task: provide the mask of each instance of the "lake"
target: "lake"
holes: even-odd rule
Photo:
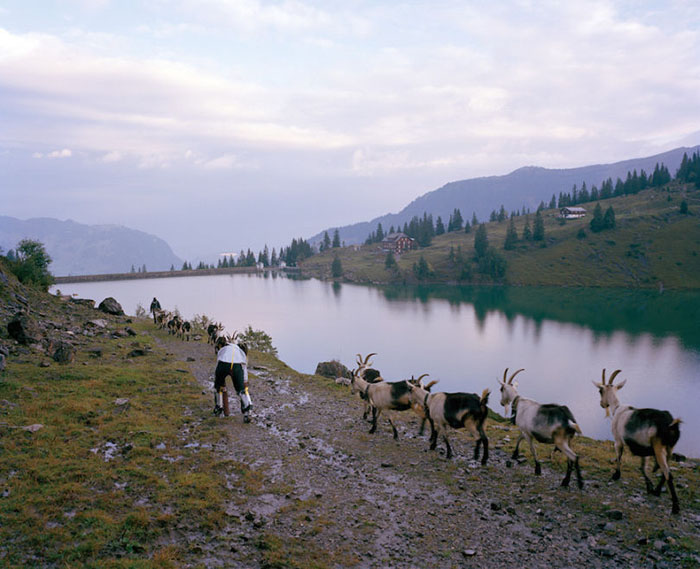
[[[60,292],[100,301],[109,295],[117,299],[128,314],[135,314],[139,304],[147,309],[154,295],[169,310],[178,309],[185,318],[204,314],[225,324],[227,332],[245,329],[249,324],[270,334],[282,360],[300,372],[313,373],[318,362],[335,359],[353,368],[357,353],[378,352],[372,361],[388,381],[429,373],[431,379],[439,379],[436,390],[478,392],[491,388],[490,407],[502,414],[497,381],[506,369],[526,368],[518,377],[520,394],[544,402],[568,404],[586,436],[610,440],[610,424],[599,404],[598,393],[590,381],[600,381],[602,368],[623,370],[616,381],[629,379],[619,394],[622,404],[665,409],[683,420],[677,452],[700,458],[700,416],[695,407],[700,401],[700,293],[553,288],[424,286],[420,287],[373,287],[294,279],[266,272],[262,275],[226,275],[61,284]]]

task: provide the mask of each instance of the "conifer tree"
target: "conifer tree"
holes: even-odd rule
[[[332,243],[332,247],[335,248],[339,248],[340,246],[340,241],[339,230],[335,229]]]
[[[540,211],[538,210],[535,216],[533,232],[533,241],[543,241],[545,237],[545,229],[543,219]]]
[[[512,215],[507,230],[504,245],[504,250],[511,250],[515,248],[515,245],[518,239],[517,232],[514,221],[514,217]]]
[[[488,247],[488,238],[485,224],[480,224],[477,229],[475,235],[474,245],[475,253],[477,259],[484,256]]]

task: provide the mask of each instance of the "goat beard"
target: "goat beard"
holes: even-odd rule
[[[606,407],[605,410],[606,414],[606,418],[610,417],[610,411],[609,407]]]

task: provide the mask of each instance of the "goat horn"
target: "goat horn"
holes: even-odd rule
[[[507,375],[509,368],[506,368],[504,372],[503,379],[503,383],[507,383],[506,382]]]
[[[606,373],[606,369],[604,368],[603,367],[602,374],[602,384],[605,385],[606,385],[606,379],[605,377]]]
[[[362,363],[362,358],[361,354],[358,353],[357,356],[357,362],[360,366]]]
[[[378,355],[375,353],[371,353],[367,355],[363,362],[364,365],[369,365],[368,362],[371,356],[376,355]]]
[[[617,370],[615,370],[611,375],[609,381],[609,385],[612,385],[613,381],[618,374],[623,370],[619,369]]]
[[[425,373],[418,377],[416,381],[419,383],[420,383],[421,379],[425,377],[429,376],[429,373]]]
[[[512,374],[508,381],[508,384],[511,385],[513,380],[520,372],[524,371],[524,368],[521,368]]]

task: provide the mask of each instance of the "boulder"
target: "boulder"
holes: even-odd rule
[[[318,363],[315,374],[334,379],[340,377],[351,378],[352,374],[349,369],[337,360],[333,360],[331,361]]]
[[[124,312],[120,304],[112,297],[107,297],[99,304],[98,309],[103,312],[114,315],[124,315]]]
[[[20,312],[8,323],[7,328],[9,336],[17,341],[21,344],[34,344],[41,341],[42,335],[41,331],[36,321],[25,312]]]
[[[59,363],[64,364],[72,363],[75,358],[75,350],[74,346],[67,342],[62,341],[57,344],[54,352],[52,356],[54,360]]]
[[[91,299],[75,298],[71,297],[70,301],[76,304],[88,307],[92,309],[94,309],[95,305],[95,301]]]

